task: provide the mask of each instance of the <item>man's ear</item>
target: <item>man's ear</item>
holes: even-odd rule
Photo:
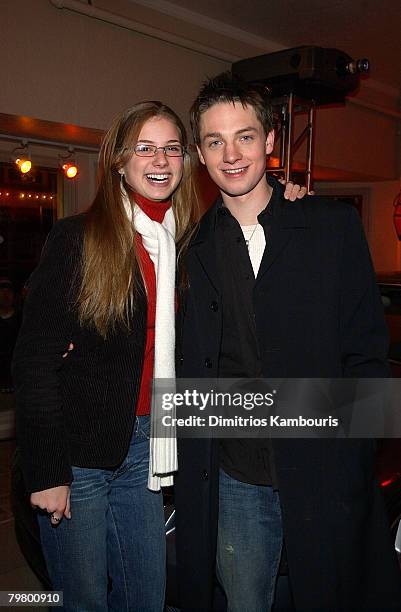
[[[266,154],[268,155],[273,151],[274,145],[274,130],[272,130],[267,134],[266,139]]]
[[[205,165],[205,160],[202,154],[200,147],[197,144],[196,147],[199,159],[202,164]]]

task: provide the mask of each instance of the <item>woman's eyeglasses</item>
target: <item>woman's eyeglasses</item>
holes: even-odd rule
[[[162,147],[158,147],[154,145],[140,143],[127,150],[132,150],[137,156],[144,157],[154,157],[159,149],[168,157],[183,157],[186,152],[186,150],[184,146],[180,144],[175,144],[167,145]]]

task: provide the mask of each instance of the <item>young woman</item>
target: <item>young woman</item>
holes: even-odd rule
[[[176,246],[184,248],[197,216],[197,201],[193,187],[184,125],[174,112],[160,102],[141,102],[119,116],[105,136],[99,156],[99,185],[92,205],[86,213],[58,221],[46,242],[40,264],[31,277],[22,326],[14,357],[14,376],[17,392],[17,430],[22,469],[31,504],[37,508],[43,548],[53,588],[64,592],[64,610],[162,611],[164,602],[165,576],[165,546],[163,504],[159,486],[170,483],[177,464],[174,440],[150,440],[151,378],[174,377],[174,342]],[[71,342],[74,348],[65,356]]]

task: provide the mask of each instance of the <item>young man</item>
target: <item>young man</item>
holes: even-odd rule
[[[266,156],[272,152],[274,141],[272,110],[264,87],[249,86],[225,73],[206,83],[191,108],[192,127],[201,162],[219,187],[222,196],[204,216],[188,250],[186,260],[188,287],[182,309],[178,376],[190,378],[387,377],[387,334],[366,241],[355,209],[344,204],[306,197],[298,206],[283,199],[283,187],[265,176]],[[259,612],[271,610],[279,564],[285,546],[294,605],[297,610],[379,610],[401,609],[400,575],[391,546],[387,522],[375,481],[373,441],[356,439],[291,439],[262,440],[250,439],[182,439],[179,444],[179,470],[176,489],[178,569],[183,610],[211,610],[215,570],[232,612]]]

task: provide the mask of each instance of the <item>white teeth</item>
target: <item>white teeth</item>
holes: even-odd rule
[[[168,179],[168,175],[166,174],[146,174],[146,176],[148,179],[157,180],[164,180]]]
[[[229,174],[237,174],[245,171],[245,168],[240,168],[236,169],[226,169],[222,171]]]

